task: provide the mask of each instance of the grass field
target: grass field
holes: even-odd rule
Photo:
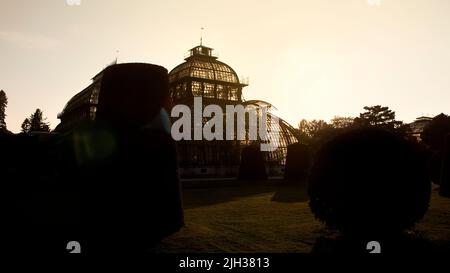
[[[305,187],[262,185],[203,188],[190,188],[184,190],[185,226],[180,231],[165,239],[150,250],[152,252],[182,253],[187,252],[310,252],[319,238],[324,237],[331,237],[336,234],[326,229],[320,222],[316,221],[310,211]],[[450,245],[450,200],[439,196],[436,188],[433,188],[430,208],[425,217],[412,231],[434,244],[446,246]]]

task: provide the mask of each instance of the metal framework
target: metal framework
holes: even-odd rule
[[[93,78],[93,82],[87,87],[85,89],[78,93],[69,100],[65,106],[62,112],[58,114],[58,118],[61,120],[61,124],[57,126],[60,128],[63,126],[67,127],[79,121],[86,120],[95,120],[98,102],[101,85],[101,77],[97,76]]]
[[[174,101],[181,100],[195,96],[200,96],[204,98],[226,101],[241,101],[242,88],[247,85],[239,82],[239,79],[235,71],[229,66],[217,60],[217,57],[212,54],[212,49],[204,46],[197,46],[190,50],[185,62],[177,66],[169,73],[170,93]]]

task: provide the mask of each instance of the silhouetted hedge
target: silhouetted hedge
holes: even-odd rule
[[[241,159],[239,168],[238,179],[253,180],[267,179],[267,175],[264,162],[264,158],[259,145],[253,145],[242,148]]]
[[[430,154],[430,167],[429,165],[430,171],[430,178],[432,182],[433,183],[439,185],[440,183],[441,178],[442,164],[443,152],[441,151],[434,151],[430,149],[428,149]]]
[[[326,223],[330,227],[342,231],[346,234],[358,236],[394,234],[411,227],[423,217],[429,206],[431,185],[427,175],[425,159],[414,144],[391,132],[372,128],[352,130],[337,136],[324,145],[318,152],[311,172],[308,190],[310,198],[310,207],[316,218]]]
[[[448,134],[446,140],[445,147],[443,153],[442,167],[442,171],[440,183],[440,195],[446,197],[450,197],[450,134]]]
[[[13,208],[7,208],[8,215],[2,214],[8,231],[4,233],[8,240],[5,249],[20,252],[24,250],[28,253],[31,246],[39,246],[39,253],[64,253],[66,243],[70,240],[80,241],[83,253],[98,255],[124,253],[144,253],[148,247],[181,228],[184,220],[175,142],[165,128],[167,115],[162,107],[169,105],[168,72],[162,67],[146,64],[121,64],[108,67],[103,73],[96,120],[68,121],[67,126],[60,126],[56,133],[34,133],[16,135],[12,137],[0,137],[0,150],[6,154],[0,161],[8,165],[2,166],[7,179],[3,185],[3,192],[9,197],[6,201]]]
[[[300,143],[294,143],[287,146],[287,152],[285,170],[284,179],[289,180],[301,181],[305,181],[308,175],[311,164],[311,156],[310,151],[308,145]]]

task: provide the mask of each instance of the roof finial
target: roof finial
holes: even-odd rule
[[[116,50],[116,53],[115,64],[119,63],[118,62],[118,60],[119,50]]]
[[[204,27],[201,27],[200,40],[200,46],[202,46],[202,39]]]

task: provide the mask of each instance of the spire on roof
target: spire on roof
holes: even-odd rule
[[[202,39],[204,27],[201,27],[200,38],[200,46],[202,46]]]

